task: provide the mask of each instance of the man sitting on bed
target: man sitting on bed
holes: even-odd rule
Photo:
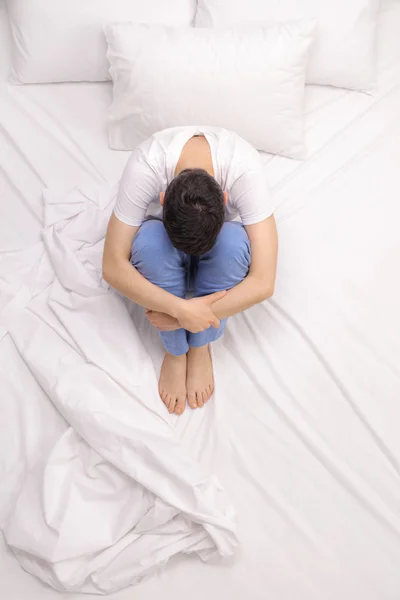
[[[203,407],[213,393],[214,383],[209,344],[222,336],[228,318],[270,297],[273,293],[277,258],[277,236],[274,218],[271,211],[263,166],[258,152],[236,134],[217,127],[180,127],[161,131],[140,145],[131,155],[121,181],[113,214],[108,225],[103,258],[103,276],[106,282],[135,303],[145,307],[148,320],[158,329],[166,352],[159,379],[159,394],[170,413],[183,414],[187,397],[190,408]]]

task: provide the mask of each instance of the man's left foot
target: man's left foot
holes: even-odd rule
[[[201,408],[210,398],[214,390],[214,381],[212,363],[209,345],[198,348],[190,347],[187,356],[187,376],[186,380],[188,403],[191,408]]]

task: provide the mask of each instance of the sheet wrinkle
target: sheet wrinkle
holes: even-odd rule
[[[34,166],[32,161],[29,159],[27,154],[23,151],[21,146],[15,141],[9,130],[2,121],[0,124],[0,132],[9,144],[23,160],[27,164],[31,170],[39,180],[41,185],[44,187],[45,185],[45,181],[41,176],[38,171]]]
[[[359,406],[353,400],[351,394],[347,391],[344,383],[336,373],[309,334],[306,333],[297,320],[280,306],[276,301],[272,300],[271,303],[277,311],[281,313],[285,320],[290,323],[302,338],[306,341],[307,345],[312,351],[334,384],[340,391],[340,395],[348,404],[353,412],[361,422],[363,426],[369,433],[375,444],[379,449],[382,454],[390,464],[398,476],[400,473],[399,462],[375,430],[372,424],[362,412]],[[280,385],[284,385],[283,380]]]
[[[367,510],[386,527],[387,531],[400,538],[400,520],[394,512],[387,508],[373,489],[368,487],[363,481],[338,458],[336,458],[330,448],[314,429],[302,419],[296,420],[297,414],[290,415],[269,396],[269,400],[274,409],[282,419],[295,433],[314,456],[335,479]],[[279,381],[282,392],[296,404],[296,400],[276,372],[275,377]],[[253,373],[255,387],[262,393],[263,387],[257,376]]]
[[[18,106],[18,113],[24,115],[28,122],[32,121],[32,114],[35,114],[34,126],[47,138],[53,143],[57,142],[65,152],[76,164],[87,172],[91,172],[96,177],[97,181],[105,183],[104,177],[78,143],[70,134],[61,121],[42,107],[42,106],[31,97],[29,98],[21,94],[21,90],[8,87],[7,91]],[[46,182],[41,176],[21,148],[13,139],[11,135],[7,131],[9,139],[13,144],[16,150],[22,155],[26,162],[35,173],[41,180],[42,188],[46,188]],[[32,109],[31,105],[36,106],[36,111]],[[45,121],[49,121],[48,125]]]
[[[395,512],[385,505],[372,487],[368,486],[358,474],[344,463],[339,456],[335,456],[329,443],[321,437],[321,433],[315,427],[282,377],[274,366],[275,359],[272,352],[268,357],[268,369],[271,374],[269,380],[270,388],[273,382],[279,386],[279,395],[281,399],[285,396],[291,400],[290,409],[284,410],[282,401],[279,407],[274,401],[272,395],[264,391],[264,397],[268,398],[274,409],[302,441],[312,454],[357,500],[362,505],[376,518],[383,521],[388,529],[394,528],[396,535],[400,535],[400,521]],[[297,322],[294,317],[291,316],[273,299],[268,302],[283,316],[306,342],[307,347],[313,352],[343,397],[366,429],[384,457],[388,459],[386,446],[382,446],[382,441],[355,403],[337,376],[310,337]],[[263,392],[260,372],[252,370],[250,364],[243,367],[261,396]],[[265,357],[265,347],[268,337],[263,330],[263,345],[258,348],[260,355]],[[247,328],[251,329],[255,322],[245,313],[241,318],[247,322]],[[259,326],[252,330],[255,338],[252,343],[257,344],[257,338],[260,338],[261,332]],[[256,311],[265,310],[265,306],[259,305]],[[390,460],[391,467],[395,467]]]
[[[86,153],[81,145],[70,133],[68,129],[61,120],[57,119],[54,115],[50,115],[41,105],[32,98],[30,98],[30,102],[34,104],[52,123],[51,129],[42,129],[47,135],[52,136],[52,133],[57,129],[53,125],[55,124],[62,132],[70,143],[74,151],[68,149],[67,144],[64,143],[64,147],[69,156],[76,159],[77,154],[84,158],[77,164],[87,170],[88,166],[91,168],[93,173],[97,175],[100,182],[107,183],[106,179],[104,176],[91,159],[88,153]]]
[[[325,179],[315,183],[315,186],[306,193],[303,192],[297,195],[297,201],[295,205],[290,206],[291,199],[289,195],[290,190],[283,195],[284,197],[279,203],[276,212],[276,221],[282,223],[297,216],[298,213],[309,207],[310,203],[318,202],[318,190],[322,192],[327,185],[333,182],[342,175],[348,172],[369,153],[372,149],[376,150],[376,145],[386,137],[393,133],[393,122],[382,134],[378,136],[365,147],[354,153],[352,157],[346,161]],[[296,180],[296,174],[291,183],[295,186]],[[289,206],[289,212],[284,212],[287,205]],[[284,192],[284,186],[280,191]],[[302,176],[301,171],[298,175]]]
[[[241,447],[242,452],[235,450],[235,458],[238,469],[246,479],[250,477],[253,485],[259,490],[270,506],[277,513],[287,522],[289,526],[293,526],[299,536],[307,546],[311,546],[313,550],[317,550],[326,553],[327,549],[321,540],[319,540],[308,524],[301,520],[300,516],[295,511],[286,498],[281,495],[277,495],[276,491],[271,486],[267,488],[261,484],[256,473],[252,473],[253,469],[251,462],[243,460],[244,453]]]
[[[5,169],[0,165],[0,174],[2,179],[7,181],[10,187],[15,193],[22,201],[27,212],[34,218],[37,223],[41,225],[43,220],[39,216],[33,209],[31,205],[25,201],[26,199],[21,191],[17,186],[14,180],[10,177],[8,175]],[[7,251],[0,249],[0,252]]]
[[[341,122],[339,128],[335,127],[331,134],[322,141],[314,148],[314,144],[307,144],[307,147],[311,147],[308,153],[307,160],[303,161],[296,161],[292,160],[285,177],[279,178],[276,183],[272,186],[272,191],[276,192],[290,183],[292,179],[302,175],[304,171],[314,167],[313,160],[323,158],[327,152],[331,153],[332,149],[330,148],[331,144],[341,140],[342,136],[352,129],[352,126],[357,123],[361,110],[364,114],[370,109],[373,104],[372,100],[364,111],[361,102],[352,102],[353,98],[349,96],[350,106],[346,107],[346,119]],[[306,123],[305,132],[310,133],[314,131],[318,123]],[[332,115],[322,110],[320,121],[324,122],[328,121]],[[338,112],[337,102],[332,102],[334,113]],[[282,158],[277,156],[272,159],[279,163],[282,163]],[[354,114],[350,119],[347,117],[348,113]],[[311,114],[315,116],[315,108]],[[343,97],[347,98],[347,94]],[[330,101],[327,106],[330,106]]]

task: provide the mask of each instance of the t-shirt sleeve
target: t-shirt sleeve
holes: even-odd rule
[[[134,150],[129,159],[122,176],[119,187],[114,212],[117,218],[124,223],[131,226],[140,226],[143,222],[149,205],[157,196],[161,190],[160,182],[156,172],[147,162],[140,148]]]
[[[261,166],[249,170],[243,171],[234,182],[230,190],[230,201],[236,208],[240,216],[243,225],[251,225],[262,221],[272,215],[273,211],[264,168]]]

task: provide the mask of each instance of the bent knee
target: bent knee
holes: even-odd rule
[[[245,228],[240,223],[232,222],[225,222],[217,238],[213,251],[216,256],[233,261],[239,261],[240,263],[250,265],[250,243]]]
[[[165,229],[163,222],[155,219],[144,222],[136,234],[132,247],[130,261],[133,266],[147,279],[156,284],[162,286],[172,267],[180,265],[182,261],[178,250],[175,249],[170,240]]]
[[[142,255],[166,250],[172,245],[166,232],[163,222],[157,219],[152,219],[143,223],[136,234],[133,243],[131,253],[132,257],[139,254]]]

